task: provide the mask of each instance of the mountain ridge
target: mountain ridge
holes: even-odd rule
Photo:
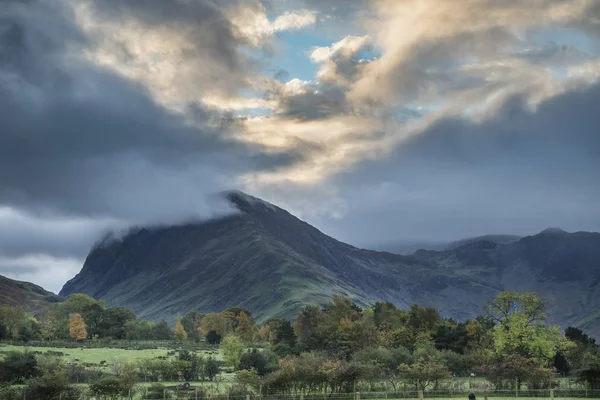
[[[64,300],[59,296],[42,288],[42,287],[29,282],[14,280],[4,276],[0,275],[0,305],[19,306],[23,307],[26,311],[33,312],[40,310],[44,306]]]
[[[358,248],[332,238],[277,206],[241,192],[228,192],[224,195],[240,212],[203,222],[169,227],[142,228],[107,246],[93,248],[80,273],[64,285],[59,295],[65,296],[78,292],[106,300],[109,306],[124,306],[132,309],[141,319],[172,319],[191,309],[207,312],[221,310],[231,306],[248,307],[260,322],[274,315],[291,318],[307,304],[323,304],[334,294],[349,296],[363,306],[379,301],[390,301],[401,307],[407,307],[414,302],[438,307],[443,315],[459,319],[469,318],[480,312],[486,301],[499,291],[508,289],[521,290],[537,289],[551,296],[551,319],[562,324],[571,322],[599,331],[599,318],[592,316],[592,308],[600,304],[600,295],[595,286],[586,293],[591,300],[580,299],[558,307],[555,293],[565,292],[574,295],[584,283],[597,276],[595,271],[564,280],[561,267],[579,254],[581,259],[575,269],[587,267],[600,258],[593,250],[600,237],[578,234],[572,239],[569,233],[544,232],[504,244],[483,240],[441,251],[420,250],[409,256]],[[569,284],[561,288],[556,282]],[[545,256],[549,251],[555,258]],[[575,311],[582,317],[576,318]]]

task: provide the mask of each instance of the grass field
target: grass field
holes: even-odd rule
[[[101,361],[105,361],[107,365],[113,364],[117,362],[123,363],[133,361],[138,361],[144,359],[153,359],[159,357],[173,357],[168,355],[168,351],[174,351],[170,349],[129,350],[113,348],[68,348],[46,347],[34,347],[7,345],[0,345],[0,356],[4,353],[10,351],[22,351],[26,349],[43,353],[50,352],[57,352],[62,353],[67,362],[74,363],[83,363],[100,364]],[[211,356],[219,360],[222,360],[222,354],[218,351],[208,351],[204,350],[195,352],[206,357]]]

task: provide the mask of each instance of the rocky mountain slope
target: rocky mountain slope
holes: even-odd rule
[[[28,311],[37,311],[45,306],[63,300],[59,296],[45,290],[39,286],[28,282],[16,281],[0,275],[0,305],[21,306]]]
[[[81,272],[64,286],[60,294],[64,296],[78,292],[105,299],[110,306],[118,305],[132,308],[140,318],[173,320],[178,315],[192,309],[209,312],[237,305],[248,307],[260,322],[271,316],[291,317],[306,304],[323,303],[333,294],[348,295],[364,306],[378,300],[389,301],[406,308],[413,302],[435,306],[446,316],[463,319],[481,312],[486,301],[502,289],[533,290],[548,298],[551,305],[550,314],[553,322],[581,326],[596,334],[600,334],[600,292],[600,234],[580,232],[571,234],[554,229],[503,244],[488,240],[477,240],[443,251],[420,250],[409,256],[359,249],[331,238],[280,208],[239,192],[231,192],[226,197],[239,209],[239,213],[210,221],[179,226],[135,230],[121,239],[107,242],[95,247],[88,256]]]

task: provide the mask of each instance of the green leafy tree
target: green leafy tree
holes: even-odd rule
[[[296,336],[293,328],[289,320],[283,319],[277,319],[270,324],[271,333],[273,349],[278,355],[283,356],[294,353],[296,348]]]
[[[204,369],[204,375],[212,382],[215,378],[220,372],[220,365],[219,361],[211,357],[209,357],[206,361]]]
[[[439,358],[430,355],[419,359],[412,365],[401,364],[398,369],[400,377],[409,383],[415,386],[416,390],[425,390],[431,387],[436,388],[440,381],[449,378],[450,374],[447,368]]]
[[[235,370],[238,368],[240,363],[242,354],[244,349],[244,345],[236,335],[230,334],[225,336],[221,342],[221,349],[223,353],[223,357],[226,363]]]
[[[166,321],[161,321],[161,322],[157,324],[154,328],[154,339],[159,340],[169,340],[173,338],[173,332],[169,327]]]
[[[497,366],[491,366],[492,370],[500,366],[507,372],[501,374],[496,371],[497,376],[511,376],[510,370],[513,370],[512,374],[516,380],[517,388],[520,388],[523,381],[542,374],[544,369],[550,366],[557,353],[561,350],[569,348],[569,341],[561,335],[559,328],[555,326],[549,327],[545,326],[546,316],[545,312],[546,302],[532,293],[502,292],[488,305],[488,315],[497,323],[493,329],[494,347]]]
[[[261,380],[259,375],[256,370],[252,369],[244,369],[236,372],[235,379],[235,383],[243,388],[244,392],[254,391],[256,393],[260,393],[261,384]]]
[[[13,307],[6,305],[0,305],[0,323],[4,328],[5,333],[3,334],[8,338],[15,339],[19,339],[19,333],[24,326],[28,325],[31,318],[29,314],[24,311],[22,307]]]

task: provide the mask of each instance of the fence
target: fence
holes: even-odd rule
[[[411,399],[417,400],[432,399],[468,399],[469,394],[474,393],[478,400],[542,399],[548,400],[561,399],[576,399],[581,398],[600,399],[600,391],[584,390],[561,390],[557,389],[512,391],[489,391],[485,392],[471,391],[412,391],[390,392],[366,392],[344,393],[290,394],[261,396],[254,394],[250,394],[243,396],[213,395],[205,395],[201,392],[192,390],[186,391],[175,391],[167,389],[163,391],[162,396],[149,396],[145,393],[140,393],[140,400],[163,399],[213,400],[366,400]]]
[[[159,391],[153,391],[147,387],[141,387],[120,399],[139,400],[173,400],[177,399],[186,400],[382,400],[405,399],[421,400],[432,399],[438,400],[445,399],[460,399],[467,400],[470,393],[476,394],[477,400],[501,400],[524,399],[554,400],[591,399],[600,399],[600,390],[577,390],[559,389],[537,390],[507,391],[417,391],[382,392],[329,393],[295,394],[267,395],[263,396],[255,394],[249,394],[241,396],[215,395],[206,395],[204,391],[191,388],[184,390],[179,390],[171,388],[166,388]],[[14,387],[11,391],[4,391],[0,390],[0,400],[46,400],[46,398],[28,396],[24,391]],[[84,391],[79,394],[62,395],[52,396],[51,400],[101,400],[88,394]]]

